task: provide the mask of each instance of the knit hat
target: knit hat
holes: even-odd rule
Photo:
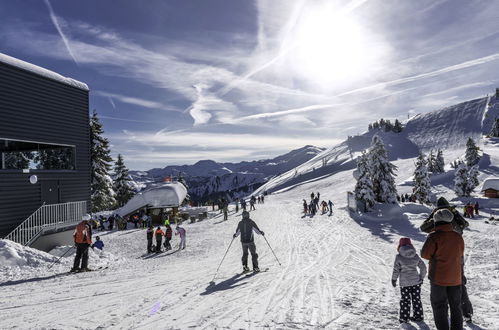
[[[434,213],[433,218],[435,223],[440,222],[444,222],[449,223],[453,220],[454,216],[452,212],[450,210],[446,209],[441,209],[439,210],[438,210]]]
[[[250,212],[244,211],[242,213],[242,218],[244,219],[248,219],[250,214],[248,213]]]
[[[400,247],[408,245],[412,245],[410,238],[406,237],[401,237],[399,241],[399,245],[397,249],[397,251]]]
[[[445,208],[449,208],[450,206],[449,202],[443,197],[440,197],[437,201],[437,209]]]

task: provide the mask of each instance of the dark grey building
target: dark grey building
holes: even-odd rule
[[[91,180],[90,163],[89,112],[89,90],[85,84],[42,68],[0,53],[0,237],[4,237],[34,213],[38,212],[36,222],[41,224],[48,223],[56,218],[62,223],[69,217],[77,218],[67,206],[73,202],[78,202],[86,208],[90,207],[90,186]],[[44,205],[59,204],[42,212],[37,211]],[[41,226],[34,222],[30,226]]]

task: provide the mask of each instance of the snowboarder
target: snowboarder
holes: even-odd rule
[[[396,288],[397,279],[400,278],[399,283],[401,294],[399,320],[401,324],[406,323],[410,320],[417,322],[423,321],[424,317],[420,295],[422,282],[426,274],[426,267],[421,258],[417,255],[416,251],[411,242],[410,238],[404,237],[399,239],[398,253],[395,259],[392,276],[392,285]],[[412,300],[413,317],[410,316],[411,304]],[[419,267],[419,273],[417,269]]]
[[[463,316],[461,307],[462,285],[463,274],[462,273],[462,263],[464,252],[464,241],[461,235],[453,230],[452,223],[454,216],[452,212],[448,209],[439,209],[434,213],[433,217],[435,224],[435,231],[428,235],[421,251],[421,256],[425,259],[429,260],[429,277],[431,285],[431,294],[430,294],[435,324],[438,329],[449,329],[448,310],[450,306],[451,329],[462,329],[463,325]]]
[[[102,240],[101,241],[99,236],[96,236],[96,240],[91,246],[92,249],[96,248],[100,250],[103,250],[104,244]]]
[[[330,214],[329,212],[329,216],[331,216],[333,211],[333,205],[334,205],[330,199],[328,202],[329,210]]]
[[[172,229],[169,223],[167,226],[166,224],[165,235],[165,240],[164,244],[166,251],[171,250],[171,246],[170,242],[172,238]]]
[[[242,214],[242,220],[238,224],[236,231],[232,238],[235,238],[241,235],[241,241],[243,252],[242,258],[243,272],[249,272],[248,261],[248,249],[252,256],[252,264],[254,272],[259,272],[260,270],[258,266],[258,255],[256,251],[256,246],[254,242],[254,238],[253,231],[260,235],[264,236],[264,232],[260,230],[254,221],[250,219],[250,214],[245,210]]]
[[[153,252],[152,245],[154,233],[153,227],[150,225],[147,229],[146,233],[147,241],[147,252],[149,253]]]
[[[176,231],[175,235],[180,235],[180,237],[179,250],[184,249],[185,249],[186,245],[186,230],[178,225],[176,227]]]
[[[161,252],[161,249],[162,239],[164,235],[164,233],[161,229],[160,226],[158,226],[155,232],[156,242],[156,253]]]
[[[76,246],[76,253],[74,261],[73,267],[69,272],[87,271],[91,271],[88,268],[88,249],[92,243],[91,237],[92,233],[91,228],[89,222],[91,219],[90,215],[87,214],[82,217],[82,221],[77,225],[73,234],[74,241]],[[81,262],[81,268],[80,265],[80,260]]]

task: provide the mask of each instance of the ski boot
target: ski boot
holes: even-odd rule
[[[249,267],[247,266],[243,266],[243,273],[246,273],[250,271]]]
[[[68,272],[72,273],[75,273],[80,271],[80,268],[76,267],[77,268],[70,268],[72,269]]]
[[[260,269],[258,267],[254,267],[256,268],[253,268],[253,272],[256,273],[260,272]]]

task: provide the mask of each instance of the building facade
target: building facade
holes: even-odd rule
[[[89,90],[85,84],[0,53],[0,237],[4,237],[43,205],[86,201],[90,207],[90,186],[91,182],[89,120]]]

